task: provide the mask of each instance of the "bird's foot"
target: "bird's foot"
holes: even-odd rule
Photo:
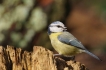
[[[66,56],[66,57],[72,59],[70,60],[75,60],[75,56]]]
[[[61,58],[65,59],[67,61],[71,60],[75,60],[75,56],[65,56]]]
[[[59,54],[54,54],[54,57],[60,57],[65,60],[67,61],[71,60],[75,60],[75,56],[66,56]]]

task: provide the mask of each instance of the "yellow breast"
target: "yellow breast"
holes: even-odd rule
[[[50,37],[52,46],[53,46],[56,51],[60,54],[68,56],[69,55],[74,55],[80,53],[80,50],[77,48],[73,46],[66,44],[63,43],[58,40],[58,34],[59,36],[62,32],[58,33],[51,33]]]

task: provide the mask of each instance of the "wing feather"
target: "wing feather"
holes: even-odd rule
[[[64,32],[58,36],[59,41],[61,41],[63,43],[74,46],[78,48],[86,50],[84,49],[86,49],[81,43],[81,42],[76,39],[73,35],[68,32]]]

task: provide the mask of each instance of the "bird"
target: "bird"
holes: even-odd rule
[[[48,34],[52,45],[55,50],[57,51],[59,55],[68,56],[73,56],[80,53],[84,52],[95,58],[96,58],[96,59],[101,61],[102,60],[95,55],[87,50],[80,41],[76,38],[69,32],[67,31],[67,27],[65,27],[65,26],[62,22],[58,21],[55,21],[51,23],[48,27]]]

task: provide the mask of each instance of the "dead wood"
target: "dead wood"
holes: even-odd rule
[[[38,46],[34,46],[33,51],[34,52],[29,52],[25,51],[20,48],[15,48],[11,46],[7,46],[7,48],[5,48],[1,46],[0,47],[0,70],[87,70],[87,69],[84,65],[79,62],[73,61],[74,60],[67,61],[63,60],[63,59],[58,57],[54,57],[52,52],[42,47]]]

